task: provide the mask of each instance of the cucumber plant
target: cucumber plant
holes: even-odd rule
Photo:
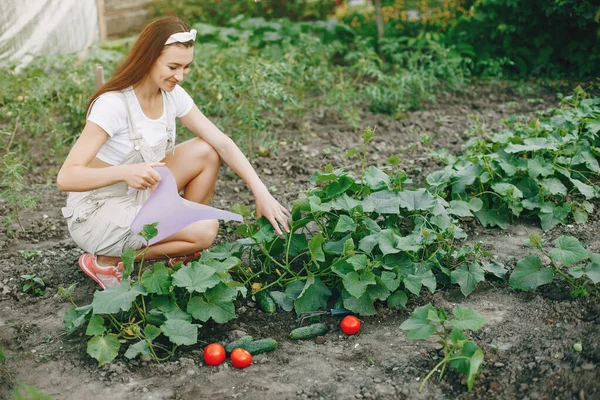
[[[463,247],[460,242],[467,236],[458,223],[458,217],[471,215],[476,202],[469,203],[457,200],[449,203],[424,188],[409,189],[405,186],[411,182],[405,172],[397,167],[397,157],[390,158],[390,166],[380,168],[367,164],[367,148],[374,136],[374,130],[368,129],[362,135],[363,143],[360,148],[349,151],[347,157],[359,157],[360,169],[358,178],[348,172],[329,165],[322,171],[315,172],[310,179],[311,186],[305,196],[294,201],[290,221],[290,233],[280,238],[266,219],[240,225],[236,232],[245,237],[236,242],[241,246],[235,256],[246,261],[248,266],[232,270],[245,286],[258,280],[266,282],[262,287],[283,310],[301,313],[325,307],[331,302],[335,308],[345,308],[359,315],[375,315],[376,302],[384,302],[391,307],[405,306],[409,294],[418,296],[424,287],[433,292],[439,284],[457,283],[466,297],[488,273],[502,277],[506,272],[502,266],[487,261],[490,254],[478,243]]]
[[[486,319],[472,309],[464,307],[456,307],[452,310],[453,318],[449,318],[448,314],[442,309],[438,310],[430,304],[414,309],[407,321],[401,324],[400,328],[406,332],[408,338],[412,340],[424,340],[434,335],[440,339],[436,342],[441,345],[443,358],[434,367],[423,380],[419,390],[421,392],[426,382],[432,377],[434,373],[439,371],[439,381],[445,376],[447,366],[454,368],[458,372],[466,376],[468,392],[471,388],[484,360],[484,352],[463,332],[467,330],[476,331],[487,323]]]
[[[87,344],[87,352],[101,365],[111,362],[119,353],[122,344],[128,345],[124,355],[130,359],[143,355],[157,361],[165,360],[174,354],[178,346],[197,344],[199,324],[211,319],[218,323],[224,323],[236,317],[233,302],[239,294],[246,295],[246,288],[232,279],[229,270],[241,263],[239,259],[217,250],[203,252],[199,260],[184,265],[180,262],[171,268],[160,262],[154,264],[151,269],[143,271],[144,259],[148,246],[139,254],[129,247],[122,255],[124,266],[122,283],[94,293],[92,304],[76,306],[65,315],[64,324],[68,335],[85,328],[85,335],[91,336]],[[145,225],[140,234],[147,242],[157,234],[156,224]],[[137,271],[134,275],[134,261],[137,256],[141,256]],[[60,291],[73,303],[69,289]]]
[[[46,287],[45,283],[42,278],[39,277],[35,274],[25,274],[21,276],[23,282],[22,291],[32,296],[43,296],[45,291]]]
[[[427,177],[427,182],[435,193],[451,201],[466,201],[476,206],[472,212],[483,226],[497,226],[504,229],[516,218],[537,218],[545,231],[569,222],[584,223],[595,208],[590,201],[600,196],[597,178],[600,168],[597,157],[600,151],[600,98],[589,98],[583,89],[577,88],[572,96],[565,97],[561,108],[551,110],[546,118],[533,120],[526,124],[507,121],[510,129],[490,135],[476,126],[473,135],[466,144],[466,151],[458,156],[450,155],[446,150],[435,153],[448,165],[442,170],[434,172]]]
[[[549,266],[543,266],[542,259],[537,255],[529,255],[518,261],[509,278],[509,286],[521,290],[533,290],[543,285],[552,283],[555,276],[559,276],[571,286],[570,296],[575,297],[584,297],[590,295],[599,296],[600,270],[600,254],[586,250],[576,238],[569,236],[560,236],[554,241],[555,247],[548,250],[544,249],[541,236],[536,233],[530,233],[529,246],[541,252],[549,262]]]

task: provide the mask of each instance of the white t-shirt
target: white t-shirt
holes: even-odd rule
[[[115,92],[107,92],[97,98],[86,120],[93,122],[98,125],[108,133],[109,137],[97,154],[97,158],[112,165],[120,164],[133,146],[130,136],[127,120],[127,112],[121,96]],[[156,145],[166,136],[167,118],[166,107],[170,107],[171,115],[175,118],[180,118],[189,113],[194,104],[193,100],[185,90],[178,85],[170,92],[163,92],[163,114],[157,119],[150,119],[144,114],[132,87],[123,91],[127,99],[136,128],[150,146]],[[175,120],[170,122],[175,130]]]

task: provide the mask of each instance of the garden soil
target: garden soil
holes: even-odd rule
[[[158,364],[145,360],[127,360],[121,355],[113,363],[100,367],[86,353],[86,337],[81,335],[65,336],[62,319],[72,304],[57,294],[58,288],[77,283],[73,298],[78,305],[90,304],[96,285],[78,269],[77,259],[81,252],[70,239],[60,212],[66,197],[52,185],[58,161],[40,156],[45,153],[43,144],[29,144],[33,167],[27,176],[32,192],[41,198],[38,209],[20,212],[24,233],[17,225],[10,227],[16,232],[11,238],[0,232],[0,345],[8,358],[0,364],[0,399],[8,399],[19,384],[31,385],[55,399],[480,399],[600,399],[600,302],[596,298],[570,299],[568,287],[557,282],[530,293],[513,290],[502,280],[484,282],[466,299],[455,286],[411,298],[406,309],[379,308],[376,316],[361,317],[362,329],[358,335],[346,336],[339,329],[339,318],[321,317],[331,327],[328,333],[316,339],[292,342],[287,335],[299,324],[294,314],[280,311],[265,315],[250,298],[236,303],[237,319],[221,325],[206,323],[200,330],[199,345],[180,348],[171,360]],[[463,93],[441,97],[421,110],[391,117],[362,111],[360,128],[373,127],[377,133],[368,151],[369,163],[382,165],[391,154],[399,154],[406,171],[416,184],[421,184],[428,173],[443,167],[429,152],[446,147],[456,155],[475,125],[489,133],[503,129],[502,120],[513,116],[527,121],[543,110],[559,105],[556,92],[529,84],[476,84]],[[352,128],[330,110],[320,110],[272,129],[277,136],[269,155],[251,159],[260,176],[281,202],[288,205],[305,191],[312,173],[328,164],[357,171],[356,159],[344,158],[346,150],[359,147],[362,130]],[[399,327],[415,307],[429,303],[449,310],[456,306],[471,307],[486,317],[489,322],[472,337],[485,352],[485,361],[470,393],[463,379],[452,371],[440,382],[435,374],[418,393],[423,379],[439,360],[441,348],[433,341],[410,341]],[[534,221],[514,225],[506,231],[483,228],[474,221],[463,221],[470,241],[481,241],[510,271],[518,259],[533,252],[526,245],[530,231],[541,233],[547,242],[565,233],[579,238],[591,251],[600,252],[600,220],[597,213],[584,225],[561,226],[544,233]],[[203,365],[202,347],[211,342],[226,342],[245,333],[258,338],[271,337],[279,341],[276,351],[256,356],[250,368],[236,369],[228,362],[216,367]],[[252,197],[245,184],[224,166],[211,204],[228,210],[235,202],[252,205]],[[47,285],[44,295],[36,298],[22,292],[22,274],[37,274]],[[234,224],[223,224],[219,241],[236,239],[231,233]],[[430,149],[424,146],[420,139],[425,133],[431,137]],[[0,214],[9,213],[8,205],[0,202]],[[573,352],[574,343],[582,343],[583,352]]]

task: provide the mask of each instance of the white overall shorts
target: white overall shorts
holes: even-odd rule
[[[139,190],[128,193],[130,187],[124,182],[118,182],[111,185],[87,192],[69,193],[66,206],[62,208],[63,215],[67,220],[68,229],[75,243],[86,252],[94,255],[113,256],[120,257],[125,249],[129,247],[138,249],[145,245],[144,239],[130,230],[130,226],[138,212],[151,193],[151,189]],[[150,146],[142,136],[131,115],[129,101],[124,93],[120,92],[127,111],[128,128],[133,147],[123,160],[120,165],[129,164],[159,162],[165,157],[167,146],[170,146],[174,154],[174,131],[175,117],[168,104],[168,97],[161,93],[166,100],[164,104],[167,118],[166,135],[154,146]]]

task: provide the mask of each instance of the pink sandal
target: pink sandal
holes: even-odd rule
[[[188,255],[170,258],[168,262],[168,267],[172,267],[178,262],[183,262],[184,265],[188,264],[191,261],[196,258],[200,257],[202,251],[198,251],[198,252]]]
[[[119,262],[116,266],[107,266],[107,267],[98,265],[96,256],[91,254],[85,253],[80,256],[78,263],[82,271],[96,282],[97,282],[102,289],[111,286],[115,286],[122,282],[122,277],[123,263]]]

